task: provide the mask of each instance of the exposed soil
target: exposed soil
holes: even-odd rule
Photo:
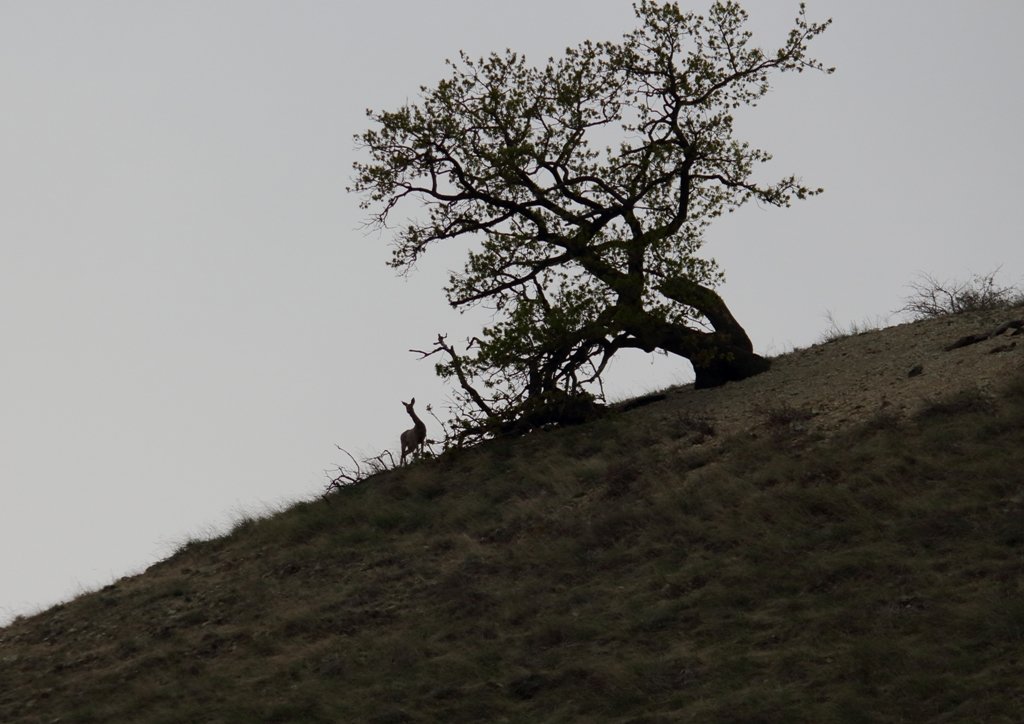
[[[694,390],[691,384],[669,392],[667,400],[655,407],[667,424],[709,423],[718,439],[756,428],[771,420],[784,422],[826,435],[882,413],[909,416],[926,406],[965,391],[977,391],[996,398],[1004,381],[1024,367],[1024,330],[1007,330],[1004,334],[946,352],[946,348],[965,336],[990,332],[1006,321],[1024,318],[1024,306],[1013,309],[969,313],[890,327],[838,339],[776,357],[769,372],[715,389]]]

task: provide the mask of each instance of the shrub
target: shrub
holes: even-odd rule
[[[909,285],[912,292],[905,300],[905,304],[897,311],[909,313],[916,320],[925,319],[976,311],[1006,308],[1024,304],[1024,290],[1014,286],[1001,286],[995,281],[999,268],[991,272],[973,276],[967,281],[940,281],[927,274],[921,274],[918,280]]]

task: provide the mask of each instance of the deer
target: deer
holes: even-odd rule
[[[403,432],[400,437],[401,451],[400,464],[404,464],[405,459],[407,454],[421,452],[424,443],[426,439],[426,427],[422,420],[417,416],[414,410],[415,398],[413,397],[409,403],[401,402],[405,407],[407,412],[414,422],[414,427]]]

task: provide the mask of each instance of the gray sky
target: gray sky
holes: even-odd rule
[[[539,62],[585,39],[615,39],[634,25],[627,1],[552,0],[351,3],[304,0],[0,1],[0,623],[143,569],[188,538],[224,530],[236,516],[319,494],[340,444],[356,453],[393,449],[408,423],[400,399],[442,407],[446,394],[427,363],[406,352],[449,330],[453,340],[474,327],[445,306],[441,286],[459,254],[433,253],[410,280],[387,270],[388,239],[362,231],[358,200],[345,194],[367,108],[392,109],[444,75],[444,58],[513,47]],[[842,323],[889,320],[917,273],[961,279],[1002,266],[1002,283],[1024,283],[1020,217],[1024,55],[1024,4],[1011,0],[808,1],[810,17],[836,21],[812,49],[836,74],[785,77],[756,112],[743,116],[743,137],[774,153],[776,174],[797,173],[827,193],[787,210],[748,208],[713,227],[705,249],[728,274],[723,294],[762,352],[775,354],[819,340],[829,312]],[[608,390],[618,398],[690,379],[685,361],[636,355],[613,368]],[[781,43],[798,2],[750,2],[754,34],[765,47]]]

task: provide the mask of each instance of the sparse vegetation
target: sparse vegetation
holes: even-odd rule
[[[852,322],[844,326],[838,321],[830,310],[825,316],[829,326],[820,337],[818,343],[826,343],[836,341],[847,337],[859,335],[879,329],[886,325],[886,321],[880,317],[873,320],[865,320],[862,322]]]
[[[765,407],[743,435],[727,438],[702,416],[665,416],[655,404],[606,416],[585,426],[499,439],[378,475],[269,517],[243,519],[226,537],[192,543],[147,571],[0,630],[0,722],[341,722],[578,722],[1017,722],[1024,703],[1024,482],[1024,378],[1019,377],[994,394],[971,391],[937,401],[910,419],[886,414],[827,438],[801,430],[811,412],[783,401]]]
[[[774,429],[784,428],[802,432],[803,424],[815,417],[812,409],[795,406],[787,403],[781,403],[760,410],[769,426]]]
[[[928,274],[921,274],[919,279],[910,284],[911,291],[900,310],[917,320],[976,311],[999,309],[1024,305],[1024,290],[1015,286],[1003,286],[995,281],[1000,269],[988,273],[975,275],[966,281],[941,281]]]
[[[338,464],[334,471],[325,471],[329,479],[324,491],[325,496],[342,487],[364,482],[375,476],[397,467],[394,457],[389,450],[385,450],[374,456],[367,457],[359,460],[347,450],[336,445],[337,449],[345,454],[350,459],[348,463]]]

